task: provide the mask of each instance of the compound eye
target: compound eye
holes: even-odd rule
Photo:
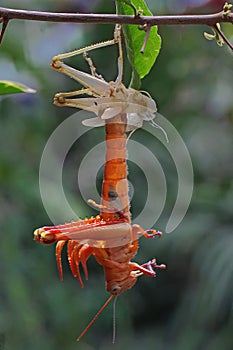
[[[121,288],[120,286],[114,286],[111,291],[111,294],[115,294],[119,292]]]

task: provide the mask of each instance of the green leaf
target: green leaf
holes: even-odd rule
[[[20,83],[11,81],[7,81],[3,80],[4,81],[0,81],[0,95],[6,94],[21,93],[34,93],[37,91],[33,89],[28,87],[27,86]]]
[[[132,67],[132,77],[131,81],[130,86],[137,88],[141,87],[140,86],[140,79],[144,78],[150,71],[154,64],[159,53],[161,46],[161,38],[157,32],[157,26],[151,27],[148,40],[143,54],[141,51],[145,38],[146,34],[144,30],[140,30],[137,25],[124,25],[123,30],[125,38],[128,59]],[[129,7],[128,1],[122,0],[116,0],[116,9],[118,14],[129,15],[134,15],[134,11],[132,7],[136,7],[138,12],[143,13],[144,16],[151,16],[152,14],[143,0],[130,0],[131,5]]]
[[[134,11],[134,15],[137,16],[138,14],[138,13],[137,9],[131,1],[132,0],[120,0],[121,2],[126,4],[130,6],[133,10]]]

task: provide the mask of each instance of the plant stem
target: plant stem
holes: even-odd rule
[[[18,19],[19,20],[47,21],[52,22],[92,23],[133,24],[141,25],[146,24],[150,26],[157,25],[188,25],[192,24],[197,25],[203,25],[214,26],[216,23],[227,22],[233,23],[233,12],[224,17],[224,11],[212,14],[196,15],[175,15],[153,16],[131,16],[111,14],[92,14],[70,13],[41,12],[37,11],[20,10],[0,7],[0,17],[4,20]]]

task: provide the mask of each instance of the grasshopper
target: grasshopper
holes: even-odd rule
[[[121,113],[126,113],[127,117],[127,131],[134,130],[142,126],[143,120],[150,121],[154,119],[157,110],[155,101],[150,96],[147,92],[141,92],[132,88],[126,88],[122,82],[123,70],[123,57],[121,35],[121,25],[116,25],[113,39],[88,46],[84,48],[61,54],[54,56],[52,60],[51,67],[57,71],[65,74],[77,81],[84,87],[80,90],[68,92],[61,92],[56,94],[54,100],[54,104],[58,106],[69,106],[94,112],[98,117],[88,119],[83,121],[83,125],[97,127],[105,125],[105,121]],[[87,52],[99,48],[105,47],[113,44],[118,44],[119,51],[118,64],[118,74],[115,81],[107,82],[101,75],[97,74],[96,70],[90,57],[88,57]],[[86,60],[90,68],[91,74],[86,73],[66,65],[63,60],[80,54],[83,54],[84,59]],[[80,95],[87,95],[91,97],[76,97]]]
[[[138,239],[140,235],[149,238],[162,235],[160,231],[152,230],[144,230],[138,225],[131,225],[130,207],[128,193],[127,170],[127,151],[126,147],[127,143],[126,131],[133,131],[142,126],[143,120],[152,121],[155,117],[156,105],[153,99],[147,94],[130,88],[126,88],[122,82],[123,68],[123,58],[121,38],[121,27],[116,25],[113,39],[70,52],[54,56],[51,64],[52,68],[67,75],[80,83],[84,87],[76,91],[56,93],[54,100],[55,105],[76,107],[85,110],[94,112],[96,117],[84,120],[83,125],[95,127],[106,125],[106,159],[102,191],[102,202],[101,206],[92,201],[92,205],[100,209],[100,215],[94,218],[86,219],[61,225],[43,227],[34,231],[34,239],[43,244],[56,243],[56,256],[60,278],[63,278],[61,259],[61,254],[64,244],[67,242],[69,264],[73,275],[78,278],[80,285],[84,287],[78,267],[81,263],[87,280],[88,276],[86,262],[90,256],[94,255],[98,263],[103,266],[105,275],[107,290],[111,295],[77,339],[80,340],[111,300],[132,287],[140,276],[144,274],[150,277],[156,277],[155,269],[163,269],[167,267],[163,264],[158,265],[155,258],[141,265],[131,261],[138,251]],[[86,52],[99,48],[109,46],[117,43],[119,49],[118,66],[118,74],[115,81],[107,82],[97,73],[92,61]],[[66,65],[62,60],[74,56],[82,53],[89,66],[91,74],[86,73]],[[116,208],[113,203],[116,198],[120,200],[121,208]],[[89,97],[78,97],[85,94]],[[115,330],[112,337],[115,339]]]

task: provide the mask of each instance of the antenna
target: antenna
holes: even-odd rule
[[[111,301],[115,296],[116,295],[111,295],[106,301],[104,304],[99,310],[93,318],[81,333],[77,339],[77,341],[80,341],[81,339],[89,329],[99,316]]]
[[[112,344],[115,344],[116,336],[116,309],[117,295],[116,297],[113,304],[113,333],[112,340]]]

